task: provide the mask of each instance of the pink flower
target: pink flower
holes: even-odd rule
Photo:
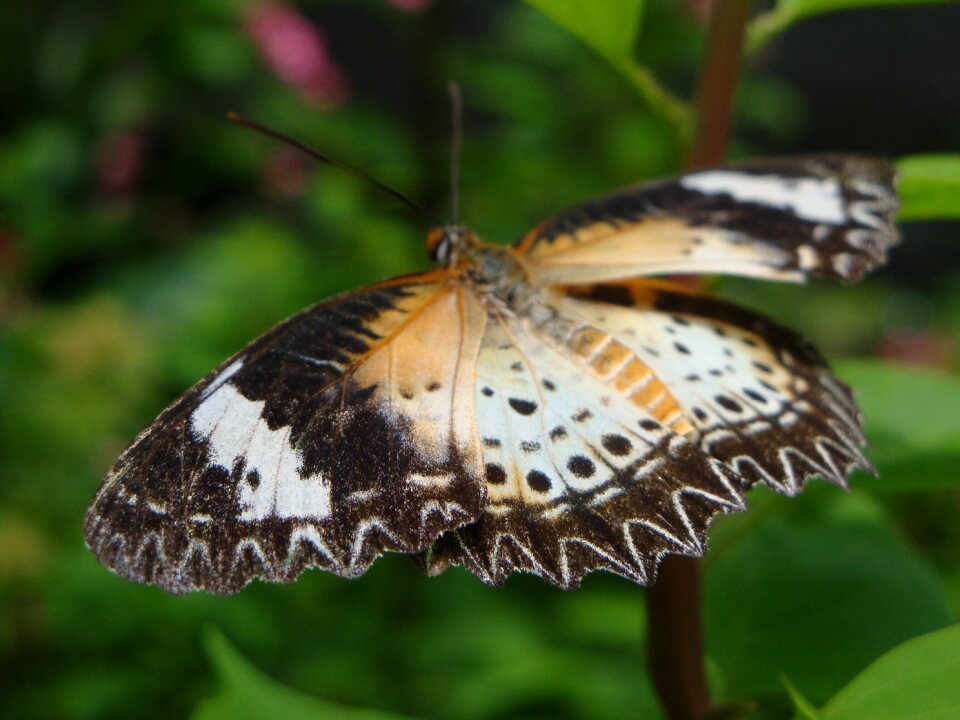
[[[334,106],[344,99],[348,90],[348,84],[341,70],[330,57],[327,41],[321,31],[313,25],[295,9],[285,4],[268,2],[254,6],[245,19],[246,32],[252,38],[269,66],[278,77],[295,88],[304,100],[323,106]]]

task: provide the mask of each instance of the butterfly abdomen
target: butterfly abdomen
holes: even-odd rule
[[[530,318],[560,345],[575,355],[586,372],[640,409],[641,421],[665,426],[675,433],[686,434],[694,430],[693,426],[687,418],[681,405],[651,367],[638,357],[636,353],[607,331],[591,324],[552,312],[546,321],[537,324],[538,315],[547,315],[531,311]]]

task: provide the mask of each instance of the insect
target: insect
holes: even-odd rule
[[[355,578],[385,551],[413,554],[431,575],[458,563],[490,585],[500,585],[511,571],[530,571],[563,588],[575,588],[586,572],[600,568],[649,584],[664,553],[701,555],[712,515],[744,509],[744,491],[756,482],[793,495],[814,475],[843,487],[852,468],[873,469],[860,448],[866,443],[851,392],[834,377],[816,351],[798,335],[746,309],[650,276],[723,273],[778,281],[801,281],[812,275],[853,281],[880,264],[897,237],[891,221],[897,206],[892,168],[884,161],[856,156],[828,155],[756,161],[704,170],[622,191],[557,213],[510,246],[488,244],[459,224],[434,229],[426,239],[437,269],[391,279],[320,302],[279,324],[220,365],[161,413],[123,453],[94,496],[85,523],[85,539],[99,560],[122,576],[178,593],[199,590],[232,594],[255,578],[288,583],[310,566]]]

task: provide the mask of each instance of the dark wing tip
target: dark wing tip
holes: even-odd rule
[[[839,183],[842,218],[812,227],[809,240],[796,248],[796,264],[811,275],[853,282],[887,262],[887,251],[901,241],[894,220],[901,204],[896,189],[898,176],[895,166],[885,158],[854,154],[829,153],[817,155],[751,160],[729,166],[750,173],[767,173],[796,181],[812,178]]]
[[[335,561],[332,554],[322,548],[316,538],[302,538],[288,531],[282,542],[273,542],[270,536],[237,538],[224,542],[222,528],[189,526],[183,521],[164,522],[164,518],[149,510],[136,515],[101,498],[88,511],[84,526],[85,543],[101,563],[122,578],[139,583],[154,585],[168,593],[179,595],[200,591],[218,595],[234,594],[255,580],[276,583],[291,583],[304,571],[312,567],[320,567],[348,576],[362,573],[366,566],[346,568]]]

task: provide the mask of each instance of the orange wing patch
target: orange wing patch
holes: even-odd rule
[[[440,286],[399,322],[387,340],[374,347],[353,373],[359,385],[375,387],[373,397],[379,401],[386,417],[409,428],[410,443],[424,461],[442,464],[454,447],[461,462],[477,476],[478,449],[474,419],[475,362],[487,315],[476,297],[459,286],[452,287]]]
[[[656,420],[680,435],[693,430],[676,399],[652,369],[624,344],[608,333],[587,324],[579,328],[570,337],[569,346],[587,365],[591,373],[600,381],[613,388],[632,403],[642,408]]]

